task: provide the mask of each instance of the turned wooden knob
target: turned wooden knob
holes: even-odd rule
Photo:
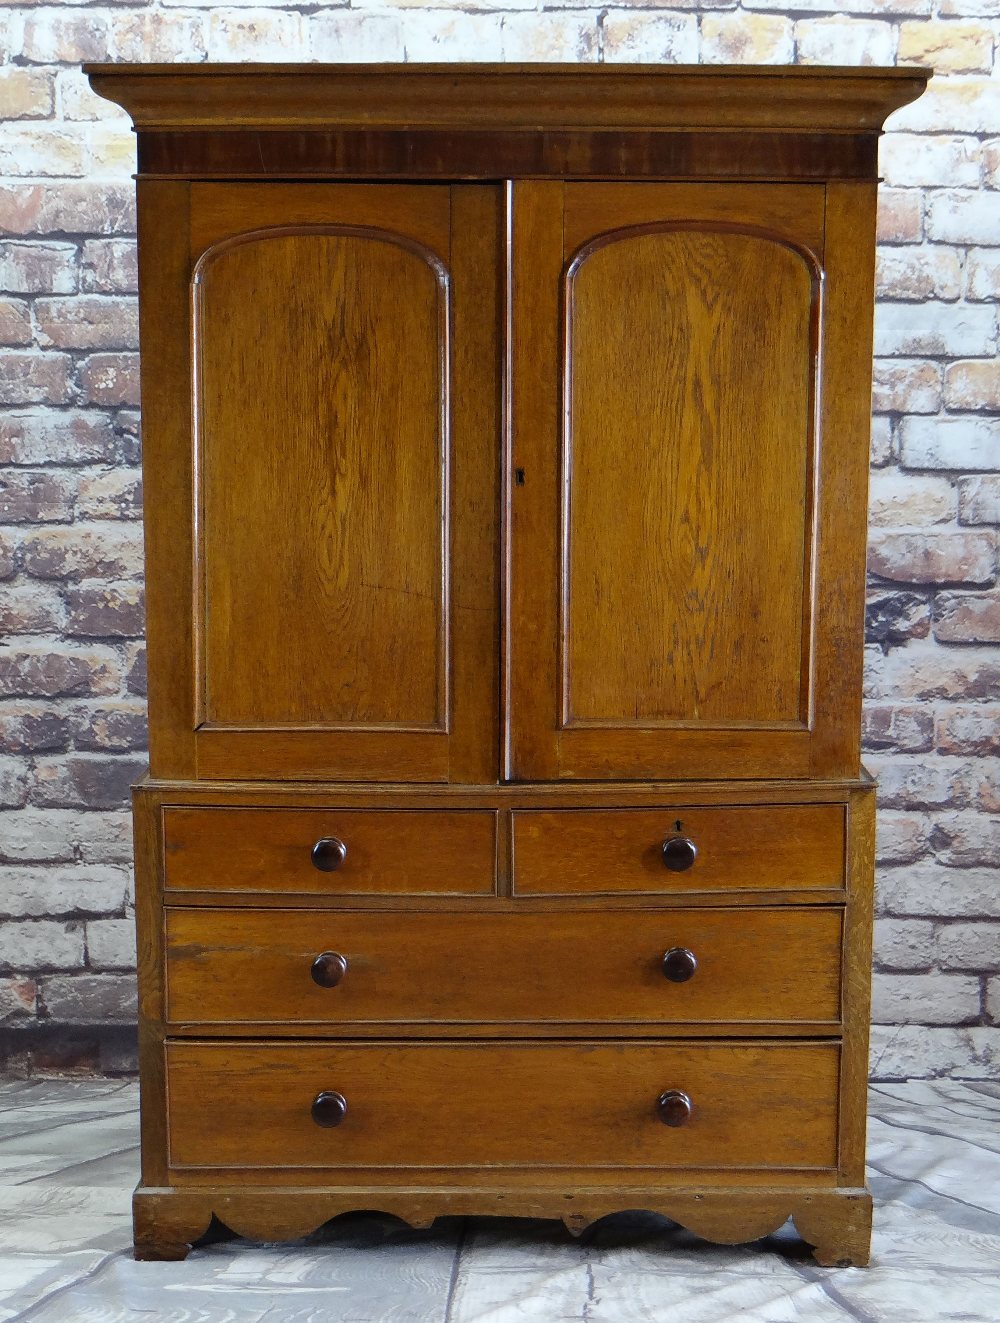
[[[331,988],[337,986],[342,980],[348,971],[348,959],[341,954],[331,951],[326,951],[316,956],[311,967],[311,976],[314,982],[323,988]]]
[[[347,848],[344,842],[335,837],[320,838],[311,849],[311,859],[314,867],[321,871],[330,872],[337,870],[345,861],[347,853]]]
[[[673,947],[665,953],[662,960],[662,972],[667,980],[676,983],[686,982],[692,977],[698,966],[697,958],[691,950],[681,947]]]
[[[663,865],[671,872],[682,872],[692,868],[698,853],[697,848],[693,841],[686,837],[677,836],[664,839],[662,846]]]
[[[688,1095],[682,1091],[674,1089],[662,1093],[657,1100],[657,1113],[662,1123],[671,1127],[680,1127],[687,1123],[692,1113],[692,1104]]]
[[[326,1128],[332,1128],[341,1124],[347,1113],[347,1102],[343,1095],[335,1091],[320,1091],[312,1103],[311,1112],[312,1118],[317,1125]]]

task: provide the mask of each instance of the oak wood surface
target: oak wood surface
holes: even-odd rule
[[[212,889],[251,892],[292,890],[318,897],[373,892],[388,894],[492,894],[496,875],[496,814],[488,811],[463,810],[423,813],[404,810],[322,809],[227,809],[171,807],[164,811],[165,886],[171,890]],[[317,840],[329,837],[339,838],[346,848],[345,860],[333,873],[317,870],[310,855]]]
[[[533,1022],[588,1023],[634,1021],[650,1029],[674,1022],[769,1026],[780,1021],[798,1023],[804,1032],[840,1023],[841,910],[832,908],[675,911],[659,913],[463,914],[168,909],[164,918],[168,1023],[225,1027],[233,1023],[257,1023],[273,1034],[288,1025],[311,1023],[341,1034],[369,1029],[372,1024],[408,1025],[432,1032],[438,1022],[475,1026],[482,1021],[506,1024],[516,1033]],[[696,972],[684,983],[672,983],[663,975],[663,954],[675,947],[687,948],[696,956]],[[318,986],[310,973],[315,960],[325,951],[341,958],[347,969],[332,987]]]
[[[843,886],[845,853],[843,810],[833,805],[690,808],[678,807],[655,810],[515,810],[513,825],[515,895],[641,892],[723,891],[756,888],[775,890]],[[664,867],[662,842],[676,835],[692,840],[698,853],[692,866],[679,874]]]
[[[287,129],[312,124],[327,127],[401,126],[414,133],[430,128],[476,126],[556,130],[569,127],[664,128],[762,128],[840,131],[879,130],[887,114],[921,95],[930,71],[918,68],[830,68],[613,64],[279,64],[139,65],[94,63],[83,66],[95,90],[126,108],[137,128],[275,126]]]
[[[282,66],[92,66],[94,87],[127,107],[137,124],[152,777],[135,791],[144,1178],[134,1205],[137,1254],[181,1257],[214,1213],[250,1235],[301,1235],[335,1212],[380,1205],[425,1225],[437,1212],[560,1215],[574,1232],[613,1207],[653,1207],[718,1240],[765,1235],[792,1213],[821,1264],[866,1262],[872,1204],[863,1183],[873,859],[873,786],[859,766],[859,725],[877,136],[886,115],[922,92],[926,71],[620,66]]]
[[[686,1168],[829,1168],[836,1163],[836,1091],[839,1051],[835,1044],[566,1044],[262,1045],[168,1042],[166,1046],[171,1170],[232,1167],[324,1169],[391,1167],[398,1172],[426,1167],[563,1167],[580,1165],[656,1170]],[[681,1087],[693,1100],[690,1123],[678,1130],[661,1125],[654,1107],[660,1092]],[[310,1115],[311,1102],[320,1090],[337,1090],[347,1099],[347,1116],[335,1130],[318,1129]]]

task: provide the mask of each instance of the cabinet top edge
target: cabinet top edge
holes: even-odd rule
[[[83,68],[96,92],[126,109],[137,129],[284,127],[394,128],[413,132],[436,128],[531,130],[602,129],[777,129],[822,132],[869,132],[879,130],[888,114],[920,96],[933,72],[919,67],[501,64],[145,64],[86,63]]]

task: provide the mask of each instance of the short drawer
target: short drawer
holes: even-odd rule
[[[174,1168],[428,1168],[569,1167],[815,1169],[836,1166],[839,1047],[829,1044],[530,1043],[285,1045],[172,1043],[166,1047],[170,1165]]]
[[[237,892],[288,892],[318,894],[389,894],[452,895],[491,894],[496,888],[496,812],[491,810],[455,810],[447,811],[167,807],[163,811],[165,887],[169,890],[225,890]]]
[[[842,910],[830,907],[765,908],[504,914],[217,909],[176,908],[166,911],[167,1017],[174,1025],[309,1024],[350,1032],[355,1027],[451,1024],[690,1024],[834,1026],[839,1022]]]
[[[727,807],[665,807],[661,809],[518,811],[513,814],[514,886],[516,894],[655,893],[693,891],[839,889],[844,887],[846,810],[842,804]]]

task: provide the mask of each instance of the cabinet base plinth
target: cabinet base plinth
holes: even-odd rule
[[[175,1260],[185,1258],[192,1245],[206,1234],[214,1219],[237,1235],[254,1240],[281,1241],[302,1238],[341,1214],[365,1211],[393,1215],[415,1228],[428,1228],[438,1216],[502,1216],[561,1220],[574,1237],[610,1213],[640,1210],[657,1213],[714,1243],[739,1244],[755,1241],[778,1230],[791,1217],[801,1238],[812,1247],[816,1263],[828,1267],[866,1266],[869,1260],[872,1202],[868,1189],[754,1189],[737,1188],[621,1187],[614,1189],[503,1188],[339,1187],[333,1188],[191,1187],[156,1188],[139,1185],[133,1199],[136,1260]]]

